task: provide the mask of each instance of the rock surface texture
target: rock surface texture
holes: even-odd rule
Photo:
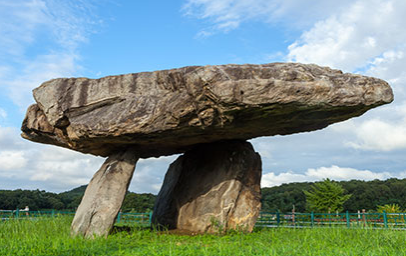
[[[216,232],[229,229],[239,229],[252,230],[259,212],[261,165],[260,157],[245,140],[261,136],[283,135],[320,129],[337,122],[361,115],[367,110],[393,101],[393,92],[384,80],[352,74],[347,74],[325,67],[295,63],[273,63],[260,65],[248,65],[193,66],[176,69],[104,77],[99,79],[77,78],[63,78],[47,81],[33,91],[36,104],[29,107],[22,125],[22,137],[35,142],[51,144],[90,154],[109,157],[91,181],[72,223],[72,234],[88,237],[107,235],[113,225],[124,198],[138,158],[156,157],[178,153],[185,153],[172,164],[168,171],[154,211],[154,222],[170,228],[184,229],[196,232]]]
[[[105,77],[98,79],[76,78],[66,78],[56,79],[46,82],[34,90],[34,97],[37,103],[29,108],[22,127],[23,137],[33,141],[61,146],[82,152],[96,155],[107,156],[130,145],[136,148],[140,157],[144,158],[184,152],[199,143],[208,143],[226,139],[249,139],[260,136],[282,135],[321,129],[333,123],[345,120],[362,114],[369,109],[393,101],[392,90],[386,82],[379,79],[352,74],[344,74],[340,71],[324,67],[294,63],[273,63],[260,65],[241,65],[195,66],[176,69]]]
[[[76,212],[71,228],[72,235],[80,235],[89,238],[96,236],[107,236],[113,226],[122,204],[133,174],[136,163],[138,159],[133,149],[128,150],[116,153],[111,155],[93,177],[86,189],[84,196]]]
[[[221,142],[200,145],[182,155],[174,162],[170,166],[161,189],[156,200],[152,220],[157,225],[172,229],[178,229],[201,233],[206,232],[215,233],[232,229],[252,231],[260,210],[260,195],[261,161],[259,154],[254,151],[250,143],[243,141],[223,141]]]

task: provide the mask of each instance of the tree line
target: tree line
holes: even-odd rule
[[[7,210],[24,209],[27,205],[33,211],[50,209],[61,210],[76,210],[81,201],[87,186],[85,185],[69,191],[58,194],[39,190],[23,190],[19,189],[15,190],[0,190],[0,210]],[[122,212],[148,212],[152,211],[156,196],[152,194],[146,193],[139,194],[131,192],[128,192],[125,197],[122,208]]]
[[[379,211],[379,206],[388,205],[398,205],[402,209],[406,209],[406,179],[400,179],[392,178],[387,180],[360,181],[360,180],[341,181],[336,183],[341,186],[343,190],[343,194],[351,195],[342,205],[341,211],[358,212],[356,211],[364,209],[367,211]],[[311,191],[315,183],[313,182],[303,182],[299,183],[290,183],[279,186],[262,189],[262,211],[271,212],[291,212],[294,206],[296,212],[308,212],[312,211],[311,207],[306,203],[306,196],[305,191]]]
[[[406,209],[406,179],[397,179],[394,178],[383,181],[379,180],[367,181],[354,180],[348,181],[334,182],[342,187],[342,191],[344,195],[350,195],[338,210],[343,211],[356,212],[363,209],[370,211],[375,211],[379,210],[379,206],[388,205],[395,205],[402,209]],[[7,210],[22,209],[28,206],[32,210],[56,209],[57,210],[74,210],[78,207],[87,186],[82,186],[72,190],[58,194],[39,190],[0,190],[0,210]],[[290,183],[268,188],[262,188],[262,211],[269,212],[291,212],[294,206],[296,212],[308,212],[312,211],[311,206],[306,203],[306,192],[312,191],[312,186],[318,183],[310,182],[303,182],[299,183]],[[156,196],[148,193],[140,194],[128,192],[125,198],[122,208],[123,212],[147,212],[152,211]]]

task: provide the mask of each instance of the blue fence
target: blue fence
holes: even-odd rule
[[[365,213],[367,212],[351,213],[348,212],[342,213],[272,213],[261,212],[256,224],[256,226],[265,227],[296,227],[300,228],[305,227],[327,227],[338,226],[351,228],[352,227],[363,227],[386,228],[406,229],[406,213]]]
[[[0,220],[17,219],[31,218],[42,217],[53,217],[65,215],[72,216],[74,216],[75,212],[69,211],[46,210],[42,211],[28,211],[22,210],[16,209],[18,210],[0,210]]]
[[[47,217],[68,216],[74,216],[76,212],[70,211],[59,211],[55,210],[37,211],[28,211],[22,210],[16,209],[18,210],[0,210],[0,220],[19,219],[25,219],[41,217]],[[142,225],[150,225],[151,222],[152,212],[146,213],[125,213],[119,212],[117,218],[116,223],[136,223]]]
[[[135,223],[141,225],[151,225],[152,212],[146,213],[122,213],[120,211],[117,217],[117,223],[125,223],[123,224],[130,223]]]
[[[288,227],[301,228],[342,226],[340,227],[363,227],[386,228],[406,229],[406,213],[364,213],[366,212],[358,213],[297,213],[293,212],[289,213],[273,213],[261,212],[256,223],[256,227],[265,227],[269,228],[276,227]],[[0,210],[0,220],[19,219],[24,219],[42,217],[74,216],[75,212],[71,211],[59,211],[55,210],[41,211],[27,211],[16,209],[18,210]],[[117,223],[128,224],[136,224],[149,226],[151,223],[152,212],[146,213],[125,213],[119,212],[117,219]]]

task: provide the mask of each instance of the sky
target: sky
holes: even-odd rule
[[[333,1],[313,0],[309,1],[295,0],[152,0],[148,1],[116,0],[0,0],[0,189],[35,189],[60,192],[88,183],[103,162],[103,158],[83,154],[54,146],[33,143],[20,138],[20,129],[27,107],[33,103],[32,90],[47,80],[60,77],[83,77],[98,78],[104,76],[175,68],[192,65],[203,65],[284,62],[312,63],[388,80],[394,91],[395,99],[393,103],[369,111],[362,116],[332,125],[322,130],[292,135],[256,138],[250,141],[261,155],[263,164],[262,187],[268,187],[290,182],[317,181],[327,178],[335,180],[406,178],[406,32],[405,28],[406,0],[350,0]],[[143,159],[138,162],[129,190],[140,193],[158,193],[168,166],[177,156],[159,158]]]

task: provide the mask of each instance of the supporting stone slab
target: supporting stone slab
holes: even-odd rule
[[[89,238],[96,236],[107,236],[112,228],[122,204],[133,174],[138,157],[133,149],[129,149],[110,155],[93,177],[86,189],[84,196],[77,210],[71,226],[71,235],[80,235]]]
[[[232,229],[248,231],[252,231],[260,210],[260,195],[261,161],[259,154],[255,152],[251,144],[245,141],[233,140],[199,145],[187,152],[170,165],[161,190],[158,195],[154,208],[152,220],[155,225],[165,227],[169,229],[180,229],[200,233],[215,233]]]

